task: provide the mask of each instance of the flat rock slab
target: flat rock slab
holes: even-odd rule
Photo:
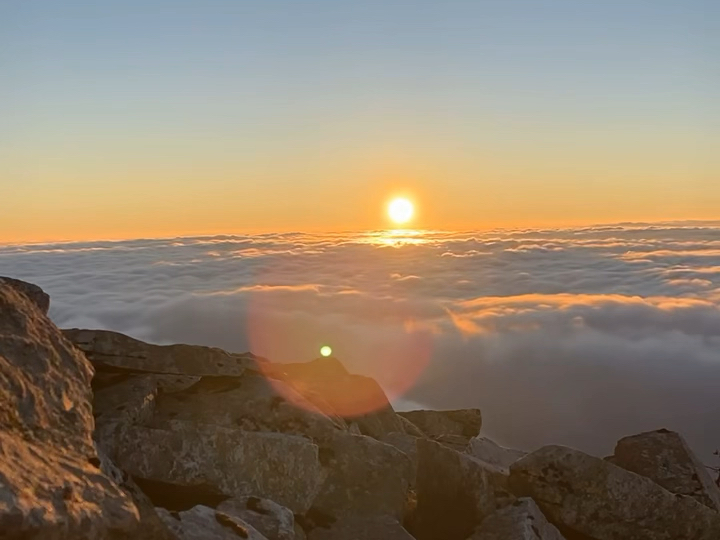
[[[328,417],[282,381],[272,380],[259,373],[248,371],[240,377],[203,377],[195,384],[181,391],[161,394],[158,398],[154,422],[159,424],[172,419],[203,424],[213,424],[251,431],[280,432],[306,436],[316,440],[324,440],[331,437],[334,431],[347,429],[343,419]]]
[[[397,413],[411,422],[421,430],[426,435],[432,437],[437,437],[447,435],[456,435],[471,438],[479,434],[482,424],[482,417],[479,409],[461,409],[457,410],[444,410],[440,411],[432,410],[419,410]]]
[[[313,529],[308,536],[308,540],[415,540],[394,517],[386,516],[374,517],[360,518],[356,517],[342,519],[334,523],[330,527]]]
[[[425,439],[417,439],[418,458],[417,481],[417,505],[412,532],[419,540],[466,540],[477,526],[489,515],[495,511],[498,470],[466,454],[462,454],[436,442]]]
[[[203,376],[210,375],[242,375],[246,369],[257,369],[261,360],[251,355],[232,354],[217,348],[181,344],[160,346],[146,343],[117,332],[102,330],[65,329],[62,334],[86,354],[87,358],[99,368],[146,372]]]
[[[720,489],[713,481],[707,469],[692,451],[682,436],[669,430],[661,429],[624,438],[617,442],[612,462],[623,468],[651,479],[669,491],[678,494],[690,496],[712,509],[720,512]]]
[[[544,515],[533,500],[529,498],[520,498],[512,504],[501,509],[487,517],[469,540],[566,540],[556,527],[549,523]]]
[[[302,513],[309,509],[326,475],[318,458],[318,447],[305,438],[277,433],[250,432],[213,425],[204,425],[175,421],[169,423],[168,429],[156,429],[139,426],[125,429],[121,426],[116,430],[110,443],[114,450],[114,456],[118,465],[132,475],[144,479],[183,486],[195,486],[214,489],[230,497],[256,496],[271,499],[297,513]]]
[[[92,439],[93,424],[90,386],[92,367],[82,354],[66,340],[46,315],[48,298],[37,286],[0,277],[0,537],[11,539],[34,540],[87,540],[99,538],[132,539],[146,538],[139,522],[139,513],[131,497],[99,469],[100,464]]]
[[[231,516],[221,511],[204,506],[196,506],[189,510],[181,512],[170,512],[162,508],[157,509],[158,515],[179,540],[237,540],[241,539],[252,540],[269,540],[252,526],[238,517]]]
[[[568,537],[573,537],[565,529],[595,540],[619,540],[623,539],[644,540],[717,540],[720,536],[720,515],[691,498],[671,493],[649,479],[616,466],[609,462],[570,448],[559,446],[546,446],[528,455],[510,466],[510,485],[516,495],[532,497],[546,516]]]

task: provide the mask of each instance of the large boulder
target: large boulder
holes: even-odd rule
[[[262,367],[269,376],[283,380],[306,400],[311,402],[323,412],[331,416],[336,414],[357,424],[361,433],[378,439],[390,432],[403,431],[403,422],[396,414],[379,384],[372,378],[348,373],[342,364],[334,357],[316,359],[310,362],[281,364],[266,364]]]
[[[187,487],[196,487],[233,497],[256,496],[270,499],[299,513],[308,510],[326,475],[318,458],[318,447],[305,438],[277,433],[250,432],[213,425],[194,424],[180,421],[170,421],[164,430],[136,425],[129,429],[119,424],[115,432],[106,434],[106,439],[113,450],[112,456],[121,468],[140,479]]]
[[[339,432],[329,441],[324,443],[320,450],[320,458],[328,471],[327,477],[313,505],[313,509],[324,514],[337,518],[344,516],[390,515],[397,519],[402,519],[408,490],[412,474],[412,466],[409,458],[394,447],[366,436]]]
[[[503,447],[486,437],[477,436],[472,439],[466,452],[475,457],[509,472],[509,466],[516,461],[524,457],[527,453],[522,451]]]
[[[7,278],[0,278],[0,536],[9,540],[87,540],[99,538],[147,538],[140,523],[139,512],[131,497],[99,469],[100,463],[92,440],[93,424],[90,383],[92,375],[92,366],[63,336],[47,317],[48,297],[35,286]]]
[[[264,361],[250,354],[233,354],[217,348],[180,344],[160,346],[146,343],[120,333],[104,330],[66,329],[63,334],[86,354],[87,358],[97,367],[105,369],[116,369],[143,372],[205,376],[210,375],[228,375],[235,376],[242,375],[246,369],[257,369]]]
[[[347,517],[340,520],[327,527],[320,527],[312,530],[308,536],[308,540],[415,540],[396,519],[390,516],[377,516],[375,517]]]
[[[661,429],[623,438],[616,445],[612,462],[623,468],[651,479],[669,491],[678,494],[690,496],[712,509],[720,512],[720,489],[713,481],[708,471],[692,451],[682,436],[677,433],[665,429]]]
[[[622,539],[645,540],[708,540],[720,538],[720,515],[691,498],[671,493],[649,479],[621,468],[609,462],[570,448],[559,446],[546,446],[528,455],[510,466],[510,486],[517,495],[532,497],[547,517],[571,539],[579,534],[594,540],[618,540]]]
[[[414,487],[416,483],[416,476],[418,459],[417,458],[417,439],[419,438],[406,433],[392,432],[383,437],[381,441],[393,446],[409,457],[411,464],[411,472],[410,483],[411,487]]]
[[[478,528],[469,540],[565,540],[556,527],[550,524],[532,499],[528,498],[520,498],[510,505],[506,506],[487,517]]]
[[[480,522],[495,510],[498,484],[502,484],[499,471],[491,466],[466,454],[462,454],[439,443],[425,439],[417,439],[418,460],[417,481],[417,505],[411,531],[419,540],[466,540]]]
[[[205,377],[185,390],[171,393],[164,392],[158,397],[154,420],[156,426],[173,419],[204,424],[213,424],[253,431],[281,432],[306,436],[319,441],[331,438],[334,431],[347,429],[345,423],[341,418],[327,416],[282,381],[271,380],[258,373],[249,371],[240,377]]]
[[[462,409],[458,410],[444,410],[440,411],[432,410],[419,410],[403,412],[398,413],[420,429],[426,435],[432,437],[437,437],[445,435],[456,435],[466,437],[469,439],[478,435],[481,429],[482,423],[482,417],[479,409]]]
[[[188,510],[180,512],[170,512],[162,508],[158,508],[158,513],[167,526],[176,534],[179,540],[236,540],[240,539],[253,540],[269,540],[252,526],[240,518],[206,506],[198,505]]]

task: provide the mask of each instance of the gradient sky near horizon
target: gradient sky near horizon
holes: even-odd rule
[[[252,0],[63,2],[26,0],[0,3],[0,242],[113,238],[295,230],[347,230],[386,227],[384,204],[391,195],[404,194],[415,200],[419,211],[413,226],[441,229],[570,225],[607,222],[720,218],[720,3],[709,0],[674,1],[468,0],[422,1]]]

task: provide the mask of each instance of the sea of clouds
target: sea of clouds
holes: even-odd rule
[[[720,446],[720,222],[659,224],[635,224],[567,229],[537,229],[456,233],[401,231],[317,235],[296,233],[0,246],[0,273],[37,283],[52,296],[50,315],[60,327],[109,328],[155,343],[180,342],[215,346],[238,352],[250,350],[275,361],[302,361],[317,357],[320,346],[330,344],[338,358],[352,371],[377,377],[399,408],[482,408],[485,433],[502,443],[529,450],[548,443],[568,444],[601,456],[608,454],[621,436],[662,427],[681,431],[706,462],[712,463],[712,451]]]

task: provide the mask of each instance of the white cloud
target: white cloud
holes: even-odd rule
[[[550,442],[574,445],[599,454],[610,452],[617,437],[662,426],[682,431],[706,459],[720,443],[720,406],[716,397],[720,371],[720,223],[699,224],[635,224],[575,229],[413,234],[406,241],[377,234],[351,235],[268,234],[249,237],[229,236],[14,246],[0,246],[0,273],[41,284],[52,296],[51,315],[60,326],[109,328],[159,343],[183,342],[213,345],[237,351],[249,350],[278,361],[303,360],[316,356],[320,345],[328,342],[351,370],[375,376],[398,402],[439,408],[480,406],[488,432],[504,443],[529,448]]]

